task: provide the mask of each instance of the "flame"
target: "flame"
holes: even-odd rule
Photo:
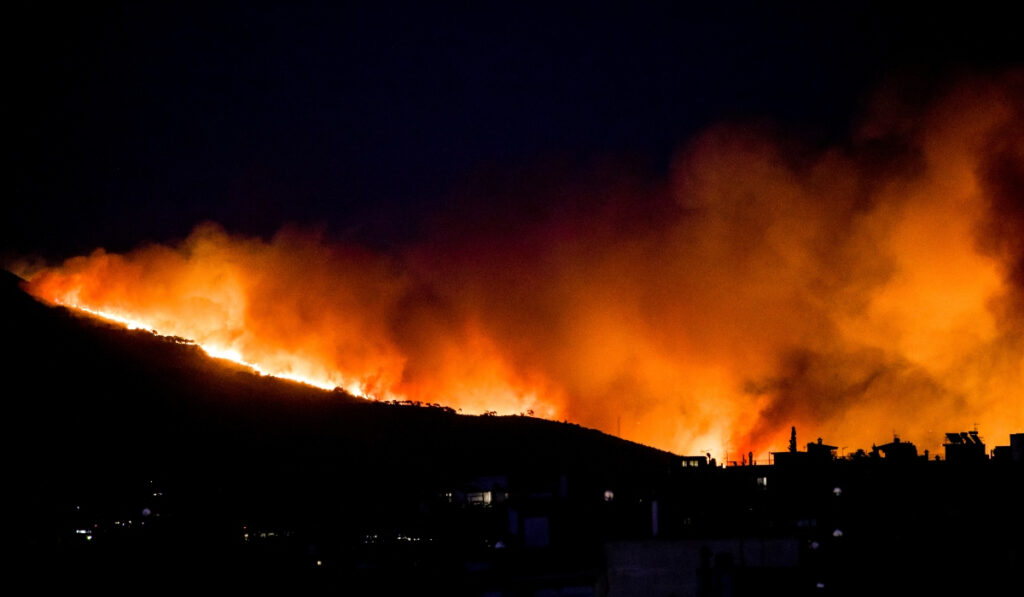
[[[670,181],[651,181],[615,171],[554,189],[529,183],[485,195],[474,193],[425,225],[427,239],[388,253],[326,240],[319,234],[286,227],[270,240],[235,236],[212,224],[201,225],[181,244],[145,246],[122,255],[99,250],[30,276],[29,290],[42,298],[138,327],[192,339],[212,356],[231,359],[257,371],[367,397],[438,402],[476,412],[522,413],[569,420],[669,450],[718,454],[785,449],[791,425],[852,449],[887,440],[892,431],[924,448],[938,450],[944,431],[980,426],[993,442],[1024,428],[1020,394],[1024,367],[1024,136],[1020,75],[960,85],[932,105],[901,112],[885,94],[857,134],[845,145],[810,152],[761,127],[722,125],[706,131],[680,153]]]
[[[214,358],[231,361],[248,368],[261,375],[272,376],[297,382],[326,390],[333,390],[341,386],[335,383],[328,378],[317,378],[300,375],[283,370],[266,370],[256,363],[246,361],[238,350],[209,344],[197,343],[191,339],[187,341],[194,343],[208,355]],[[92,309],[88,307],[72,303],[63,302],[58,298],[57,304],[86,313],[101,319],[121,324],[130,330],[146,330],[158,335],[170,335],[161,333],[142,321],[131,317],[112,312]],[[348,393],[365,398],[371,398],[359,393],[358,385],[352,383],[349,388],[344,388]]]

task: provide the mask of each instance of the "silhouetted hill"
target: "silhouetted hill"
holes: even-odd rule
[[[38,302],[20,291],[19,278],[0,275],[4,349],[5,536],[17,556],[7,566],[39,589],[75,590],[86,586],[116,593],[188,592],[200,586],[238,593],[447,594],[728,595],[999,594],[1017,586],[1024,557],[1019,531],[1024,527],[1024,462],[1010,458],[943,459],[862,456],[840,460],[799,451],[770,465],[715,467],[700,458],[680,457],[568,424],[525,417],[462,416],[447,408],[378,403],[259,375],[230,363],[211,359],[189,342],[120,327]]]
[[[14,536],[42,554],[65,554],[68,526],[84,507],[95,520],[140,519],[141,505],[158,492],[163,506],[165,532],[204,538],[189,543],[194,551],[237,538],[245,525],[264,524],[310,535],[359,533],[389,525],[450,489],[480,476],[505,476],[512,485],[566,492],[597,491],[603,483],[642,487],[669,475],[675,456],[572,425],[526,417],[464,416],[444,408],[383,404],[259,375],[230,363],[211,359],[193,344],[143,331],[132,331],[61,308],[41,304],[20,290],[20,279],[4,271],[0,290],[7,361],[4,390],[12,504],[20,522]],[[136,503],[133,496],[149,497]]]

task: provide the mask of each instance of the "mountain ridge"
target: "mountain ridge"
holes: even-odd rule
[[[678,459],[674,455],[574,425],[523,416],[461,416],[450,409],[379,403],[265,376],[206,355],[198,346],[140,330],[131,330],[61,307],[44,305],[22,292],[18,277],[5,272],[2,287],[3,328],[12,356],[8,359],[9,407],[16,425],[9,430],[8,439],[19,451],[26,483],[44,469],[76,486],[83,478],[116,479],[129,469],[145,476],[174,478],[186,483],[212,482],[226,493],[246,493],[250,478],[278,478],[298,491],[333,492],[327,479],[341,475],[361,483],[432,490],[484,474],[530,478],[569,475],[615,478],[665,474]]]

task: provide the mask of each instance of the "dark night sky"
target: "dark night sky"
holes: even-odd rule
[[[540,170],[550,163],[567,164],[566,178],[610,160],[636,164],[655,178],[666,173],[674,151],[711,122],[739,119],[770,120],[815,144],[841,141],[869,95],[889,80],[914,80],[924,90],[954,73],[1024,64],[1024,50],[1016,20],[975,3],[959,9],[894,9],[887,3],[806,3],[780,8],[769,3],[623,3],[612,7],[570,6],[522,8],[522,3],[466,3],[471,8],[375,3],[128,3],[55,5],[29,2],[5,14],[5,90],[2,100],[8,156],[4,171],[3,257],[61,258],[102,246],[119,252],[145,241],[170,241],[184,236],[201,220],[215,220],[236,233],[269,235],[286,222],[323,227],[329,236],[387,245],[412,237],[425,216],[447,208],[453,191],[469,180]]]

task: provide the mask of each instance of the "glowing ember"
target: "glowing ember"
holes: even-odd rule
[[[286,229],[269,241],[231,236],[213,225],[201,226],[179,246],[146,246],[121,256],[99,251],[30,276],[29,290],[39,297],[80,308],[130,325],[192,339],[211,355],[243,363],[261,372],[365,396],[443,403],[472,412],[532,413],[587,425],[676,452],[746,453],[785,449],[792,424],[807,434],[861,447],[887,439],[894,429],[921,448],[938,452],[944,430],[979,427],[995,438],[1024,428],[1020,392],[1024,378],[1024,231],[1024,119],[1019,88],[975,83],[928,110],[911,126],[884,113],[869,121],[848,147],[794,156],[774,139],[734,127],[717,127],[696,140],[678,160],[671,183],[598,185],[546,196],[475,202],[483,212],[440,215],[429,240],[391,255],[324,241],[315,235]]]
[[[249,368],[260,374],[289,380],[320,388],[326,390],[331,390],[340,387],[352,395],[367,398],[373,398],[360,393],[358,387],[354,384],[347,388],[334,383],[327,379],[319,379],[298,375],[285,371],[263,369],[258,364],[246,361],[238,351],[234,349],[217,347],[188,340],[195,344],[211,357],[231,361]],[[159,335],[166,335],[139,320],[109,312],[91,309],[80,305],[65,303],[57,301],[62,306],[88,313],[96,317],[121,324],[131,330],[139,329],[151,331]]]

